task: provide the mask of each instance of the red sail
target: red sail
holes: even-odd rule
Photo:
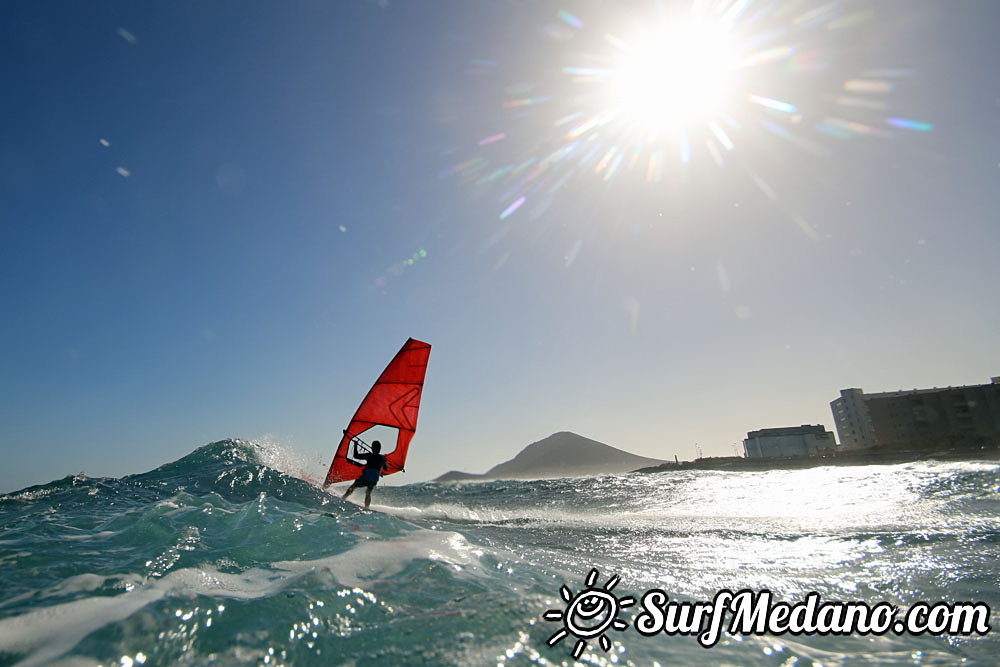
[[[382,453],[386,455],[388,469],[385,474],[390,474],[403,469],[410,444],[416,428],[421,395],[431,346],[426,343],[409,338],[379,377],[357,410],[341,440],[323,486],[347,480],[355,480],[360,474],[365,461],[355,459],[355,446],[350,443],[353,437],[364,438],[363,434],[373,427],[380,426],[399,429],[394,449],[386,442],[382,443]],[[363,445],[357,448],[360,452],[366,451]]]

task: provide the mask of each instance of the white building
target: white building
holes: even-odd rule
[[[744,442],[745,456],[748,458],[775,457],[813,456],[825,450],[833,451],[836,446],[834,434],[821,425],[802,425],[795,427],[772,428],[749,432]]]

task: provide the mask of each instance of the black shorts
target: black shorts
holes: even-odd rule
[[[370,488],[374,488],[377,484],[379,480],[372,481],[367,479],[363,476],[361,476],[354,481],[353,486],[360,486]]]

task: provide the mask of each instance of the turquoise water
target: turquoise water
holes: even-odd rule
[[[147,473],[119,479],[72,477],[0,497],[0,664],[500,664],[572,664],[576,635],[547,644],[566,622],[542,618],[547,610],[566,610],[560,586],[573,595],[588,588],[587,577],[596,568],[595,587],[621,577],[611,592],[620,599],[658,588],[675,600],[708,601],[721,589],[769,589],[776,598],[795,604],[813,590],[829,601],[888,602],[903,609],[921,601],[978,601],[991,607],[987,634],[850,636],[724,634],[714,648],[702,648],[694,636],[641,635],[634,625],[640,604],[619,611],[626,628],[587,638],[579,662],[604,665],[693,664],[997,664],[1000,602],[1000,469],[994,462],[928,463],[762,472],[693,471],[569,479],[451,484],[426,483],[377,488],[370,513],[297,477],[279,447],[227,440],[202,447],[182,459]]]

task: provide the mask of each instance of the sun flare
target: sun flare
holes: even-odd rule
[[[563,10],[543,30],[547,49],[507,73],[511,82],[504,90],[501,117],[491,119],[474,143],[478,151],[438,173],[442,179],[455,175],[463,184],[498,187],[497,218],[508,226],[525,217],[540,220],[571,181],[587,177],[610,188],[617,183],[651,187],[642,193],[669,201],[698,178],[714,178],[710,168],[727,169],[737,181],[745,176],[770,201],[777,203],[783,195],[772,182],[766,150],[784,151],[788,157],[833,158],[840,143],[856,138],[888,140],[909,132],[933,132],[934,124],[897,113],[892,91],[914,72],[874,61],[855,45],[874,20],[874,13],[852,11],[852,3],[805,0],[792,2],[765,0],[694,0],[688,3],[653,3],[655,12],[620,11],[617,6],[581,18]],[[476,76],[505,71],[492,60],[471,60]],[[820,238],[802,215],[788,213],[788,217],[812,240]],[[581,250],[578,238],[561,257],[568,268]]]
[[[723,100],[732,87],[738,60],[732,37],[723,25],[717,22],[690,20],[642,33],[627,42],[608,37],[620,53],[611,78],[610,103],[617,116],[640,131],[653,136],[663,131],[676,130],[693,123],[702,123],[718,113],[723,106]]]

